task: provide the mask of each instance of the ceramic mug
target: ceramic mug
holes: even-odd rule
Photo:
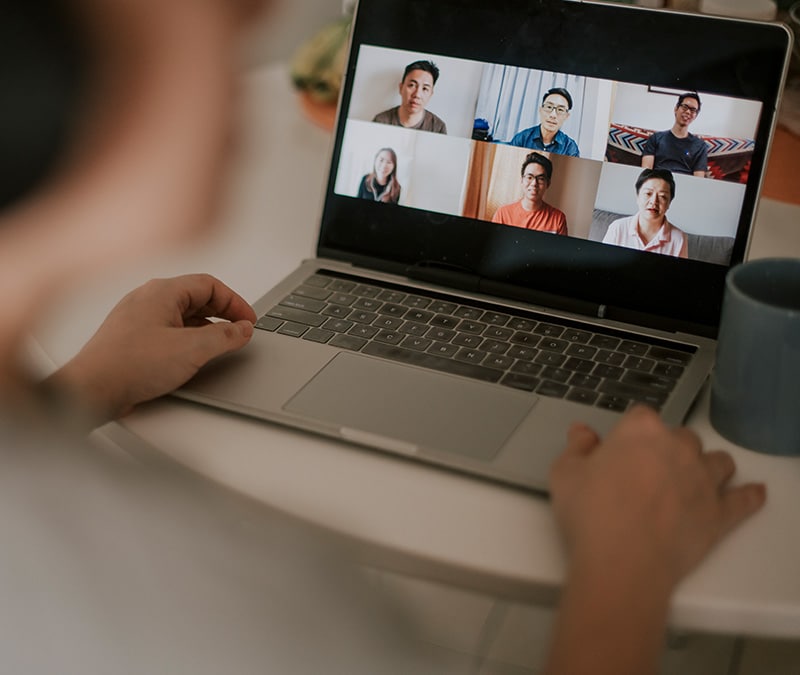
[[[800,456],[800,259],[774,258],[751,261],[733,268],[727,275],[714,372],[712,378],[710,420],[715,429],[728,440],[750,449],[771,454]]]

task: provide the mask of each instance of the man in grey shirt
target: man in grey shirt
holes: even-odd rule
[[[398,89],[401,99],[401,104],[380,113],[375,116],[372,121],[378,123],[443,134],[447,133],[446,124],[442,119],[426,109],[427,104],[434,93],[434,88],[439,76],[439,69],[433,62],[421,60],[407,65]]]

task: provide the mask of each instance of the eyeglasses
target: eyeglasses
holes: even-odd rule
[[[547,178],[546,174],[535,175],[526,173],[522,177],[526,183],[535,182],[541,185],[547,183]]]
[[[699,113],[699,109],[682,103],[678,107],[685,112],[695,116]]]
[[[555,111],[558,116],[562,116],[566,115],[569,111],[569,109],[563,106],[555,106],[549,103],[546,103],[540,108],[548,115]]]

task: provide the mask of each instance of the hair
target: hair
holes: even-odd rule
[[[401,188],[396,176],[397,168],[397,156],[395,151],[389,147],[383,147],[378,150],[375,155],[373,161],[373,169],[366,177],[366,189],[374,195],[376,200],[386,203],[397,203],[399,199]],[[386,185],[381,192],[378,192],[379,188],[374,167],[378,156],[385,151],[390,154],[394,167],[388,177]]]
[[[692,98],[696,100],[698,105],[698,113],[701,107],[701,100],[699,96],[696,92],[686,92],[679,95],[676,105],[676,107],[681,105],[686,98]]]
[[[531,152],[526,156],[521,168],[521,176],[524,176],[525,169],[530,164],[534,163],[538,164],[544,168],[548,182],[549,183],[551,181],[553,168],[552,163],[547,157],[537,152]]]
[[[564,88],[559,87],[555,87],[548,90],[543,96],[542,101],[543,106],[547,98],[551,95],[559,95],[566,99],[568,104],[568,109],[571,111],[573,104],[572,98],[568,91]]]
[[[647,180],[654,179],[660,179],[664,181],[669,185],[670,191],[670,195],[671,201],[675,196],[675,183],[673,175],[669,170],[663,169],[644,169],[639,175],[635,183],[636,194],[638,195],[641,187]]]
[[[439,69],[431,60],[421,60],[408,64],[405,68],[401,82],[404,82],[409,73],[415,70],[422,70],[431,74],[434,85],[437,81],[439,76]]]

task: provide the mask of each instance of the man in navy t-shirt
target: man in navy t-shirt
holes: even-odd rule
[[[674,110],[675,122],[671,129],[653,133],[644,144],[641,167],[652,169],[665,169],[675,173],[689,174],[704,178],[708,167],[706,142],[689,132],[689,126],[699,114],[701,106],[699,95],[695,93],[685,93],[680,95]]]

